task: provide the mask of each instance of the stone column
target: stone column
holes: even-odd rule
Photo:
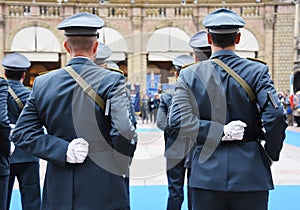
[[[131,20],[132,18],[132,35],[129,41],[130,45],[130,49],[128,55],[127,61],[128,67],[128,83],[133,84],[139,83],[141,87],[140,89],[141,91],[145,90],[146,86],[146,75],[147,61],[146,54],[143,50],[143,46],[142,29],[141,31],[142,25],[142,8],[133,8]]]
[[[265,43],[265,54],[264,61],[266,61],[270,69],[269,70],[272,78],[274,74],[273,61],[273,54],[274,36],[274,14],[266,14],[264,21],[265,31],[265,39],[264,37]]]

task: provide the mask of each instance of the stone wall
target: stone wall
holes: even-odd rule
[[[274,41],[273,64],[273,78],[275,86],[279,90],[285,91],[289,90],[290,75],[294,70],[293,58],[294,60],[294,47],[295,49],[294,42],[295,42],[294,37],[294,19],[293,8],[291,8],[291,11],[284,11],[277,13],[275,18],[274,29]],[[283,8],[278,8],[281,9]]]
[[[126,62],[128,69],[128,77],[131,82],[145,83],[145,77],[142,72],[147,72],[147,53],[145,50],[145,46],[150,35],[156,30],[163,27],[178,27],[190,35],[194,34],[199,30],[203,29],[202,20],[208,13],[217,8],[222,7],[226,7],[232,9],[244,17],[246,21],[245,28],[253,33],[259,44],[258,58],[266,61],[270,68],[270,73],[277,89],[284,90],[289,89],[289,74],[293,72],[294,64],[295,45],[294,34],[295,6],[292,2],[264,1],[260,1],[263,3],[248,3],[244,0],[243,3],[236,3],[218,4],[213,1],[202,1],[198,0],[198,4],[189,3],[188,0],[186,5],[180,5],[180,3],[165,4],[164,1],[159,4],[155,0],[155,4],[129,4],[114,4],[112,0],[103,5],[92,2],[88,4],[75,3],[70,0],[68,4],[63,1],[59,4],[53,1],[33,2],[0,1],[0,39],[1,43],[0,52],[0,58],[9,53],[12,40],[16,33],[24,27],[33,26],[39,26],[44,27],[52,31],[56,36],[61,44],[61,66],[65,65],[69,57],[62,46],[64,38],[62,32],[56,29],[58,23],[65,17],[75,13],[84,11],[93,13],[99,16],[105,20],[107,26],[118,30],[125,38],[128,43],[128,49]]]

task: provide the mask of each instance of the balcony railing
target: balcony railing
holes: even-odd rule
[[[64,11],[88,12],[108,18],[127,18],[134,14],[133,9],[140,9],[140,15],[146,18],[188,18],[196,15],[201,16],[200,9],[206,7],[211,11],[220,7],[224,7],[224,4],[202,4],[196,5],[192,4],[182,5],[168,5],[164,4],[162,5],[132,4],[103,4],[105,5],[97,4],[86,4],[64,3],[53,3],[37,2],[33,3],[27,2],[5,2],[0,3],[5,16],[12,17],[36,16],[49,17],[56,17],[63,16]],[[242,17],[254,17],[261,16],[262,9],[261,9],[264,4],[249,4],[225,5],[229,8],[239,12]]]

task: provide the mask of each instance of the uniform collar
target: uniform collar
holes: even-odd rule
[[[13,85],[11,84],[18,85],[22,85],[22,83],[20,81],[16,80],[9,80],[8,78],[7,82],[8,80],[8,84]]]
[[[79,56],[81,57],[75,57],[70,60],[67,65],[67,66],[75,64],[80,64],[93,65],[97,65],[90,59],[85,57]]]
[[[210,59],[220,56],[226,55],[227,56],[238,56],[234,51],[230,50],[220,50],[216,52],[211,55]]]

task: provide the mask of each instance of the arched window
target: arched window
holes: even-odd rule
[[[183,31],[182,29],[175,27],[167,27],[156,30],[153,34],[152,34],[148,41],[146,50],[149,53],[148,58],[149,61],[170,61],[172,60],[179,55],[184,54],[188,54],[189,56],[192,51],[188,44],[190,38],[188,34]]]
[[[23,54],[31,61],[50,61],[57,62],[59,59],[59,53],[61,52],[61,48],[56,36],[49,29],[35,26],[31,26],[23,29],[16,33],[15,37],[13,39],[10,50],[13,52],[19,52]]]

